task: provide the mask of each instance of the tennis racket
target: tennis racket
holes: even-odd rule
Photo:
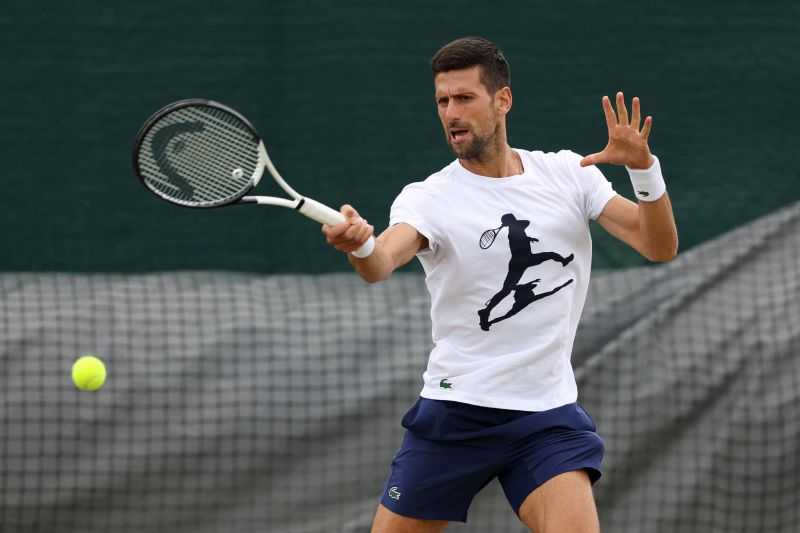
[[[483,232],[480,238],[479,245],[481,249],[487,249],[492,246],[492,245],[503,226],[496,228],[487,230]]]
[[[282,178],[268,156],[264,143],[251,123],[238,112],[220,103],[203,99],[190,99],[175,102],[166,106],[155,113],[145,122],[136,137],[133,153],[133,164],[135,173],[147,189],[162,199],[181,206],[196,208],[210,208],[236,204],[270,205],[290,208],[322,224],[336,225],[347,220],[341,213],[319,202],[299,194]],[[289,198],[246,195],[261,181],[265,168]],[[374,238],[370,237],[368,241],[352,254],[358,257],[367,257],[374,250]]]

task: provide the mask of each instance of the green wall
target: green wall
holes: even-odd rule
[[[109,2],[5,3],[0,11],[0,62],[4,69],[0,107],[3,192],[0,199],[3,240],[0,270],[138,271],[188,269],[224,269],[263,272],[319,272],[349,268],[344,257],[327,248],[315,224],[288,211],[250,206],[205,211],[178,208],[152,198],[131,174],[131,142],[142,121],[159,106],[184,97],[208,97],[228,103],[249,117],[264,136],[277,167],[301,192],[332,205],[351,202],[378,228],[385,228],[390,202],[406,182],[423,179],[452,160],[436,119],[428,60],[439,46],[459,36],[478,33],[498,42],[511,62],[515,101],[510,120],[510,144],[527,149],[597,151],[606,143],[600,96],[620,90],[641,97],[645,112],[655,117],[651,148],[660,156],[674,204],[683,250],[800,198],[800,177],[795,155],[800,117],[796,100],[800,83],[800,8],[794,2],[488,2],[404,3],[240,0],[235,2],[165,0],[111,6]],[[643,259],[596,231],[595,267],[616,268],[641,264]],[[619,192],[630,195],[625,169],[603,167]]]

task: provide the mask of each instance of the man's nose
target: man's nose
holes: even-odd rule
[[[444,111],[444,116],[445,120],[448,125],[460,119],[460,111],[457,105],[451,99],[447,105]]]

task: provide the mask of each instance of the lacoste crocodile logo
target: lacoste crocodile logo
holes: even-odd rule
[[[447,381],[447,378],[445,378],[441,380],[439,384],[440,388],[445,389],[452,389],[452,385],[453,385],[451,382]]]

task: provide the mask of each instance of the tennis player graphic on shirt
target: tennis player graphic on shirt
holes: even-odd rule
[[[653,118],[642,116],[638,98],[633,98],[630,118],[622,92],[616,96],[616,110],[608,97],[601,98],[609,137],[604,150],[585,157],[568,150],[549,152],[512,148],[508,143],[506,120],[512,106],[509,63],[494,43],[476,36],[445,44],[432,58],[434,101],[445,139],[457,159],[427,178],[406,185],[389,208],[389,227],[378,236],[372,255],[359,259],[352,255],[375,231],[351,205],[342,206],[345,223],[321,228],[329,244],[346,254],[355,271],[369,283],[379,282],[416,257],[422,264],[431,301],[432,347],[418,400],[401,419],[406,432],[389,470],[372,524],[372,533],[440,533],[450,521],[465,521],[473,497],[491,481],[497,478],[514,513],[531,530],[540,533],[597,533],[600,524],[591,485],[600,478],[604,445],[593,421],[580,404],[570,355],[588,290],[592,251],[589,223],[593,221],[651,261],[669,261],[677,252],[677,231],[657,158],[651,154],[648,143]],[[626,165],[638,204],[616,193],[596,164]],[[488,251],[482,234],[500,218],[508,239],[511,261],[499,241]],[[500,302],[512,295],[514,301],[505,315],[492,317]],[[532,281],[520,283],[526,273]]]
[[[541,280],[537,279],[521,285],[518,284],[527,269],[547,261],[556,261],[566,267],[574,258],[573,253],[565,257],[553,252],[532,253],[531,246],[540,240],[526,235],[526,229],[531,223],[527,220],[518,220],[512,213],[506,213],[501,218],[501,228],[508,227],[508,239],[511,256],[508,266],[508,273],[500,290],[487,302],[485,307],[478,311],[480,328],[488,332],[491,325],[509,318],[515,315],[533,302],[554,294],[575,280],[571,279],[547,292],[534,293],[534,289]],[[492,320],[489,319],[492,309],[513,291],[514,295],[514,304],[506,314]]]

